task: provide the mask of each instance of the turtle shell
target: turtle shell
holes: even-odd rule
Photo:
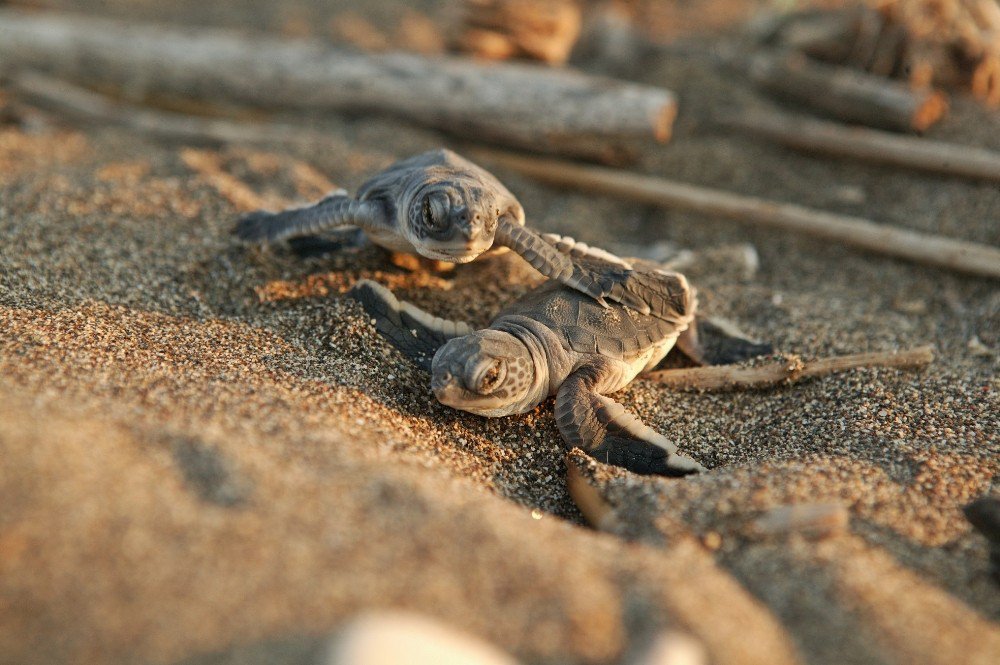
[[[609,358],[621,360],[635,357],[657,344],[676,336],[687,327],[694,314],[694,294],[682,275],[663,271],[639,270],[631,273],[625,287],[641,295],[650,306],[651,312],[648,316],[613,302],[606,308],[586,295],[554,281],[550,281],[527,294],[507,308],[500,316],[516,314],[529,317],[541,323],[561,337],[565,348],[582,353],[595,353]]]

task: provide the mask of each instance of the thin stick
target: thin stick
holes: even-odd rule
[[[33,99],[43,104],[75,115],[129,127],[145,133],[175,139],[205,141],[220,143],[304,143],[316,141],[326,136],[320,133],[275,123],[241,122],[193,116],[170,112],[151,110],[113,101],[105,96],[45,75],[25,71],[14,77],[14,85]]]
[[[863,353],[827,358],[806,362],[794,355],[782,360],[754,367],[720,366],[655,371],[645,375],[646,378],[680,390],[705,391],[721,391],[770,387],[794,383],[806,378],[823,376],[855,369],[877,367],[906,368],[917,368],[925,366],[934,360],[933,346],[922,346],[904,351]]]
[[[893,134],[877,130],[855,127],[847,127],[834,122],[809,119],[773,111],[766,114],[754,112],[728,115],[717,120],[725,127],[736,129],[804,151],[848,157],[866,161],[949,175],[1000,182],[1000,153],[979,148]]]
[[[567,471],[567,488],[572,499],[589,524],[598,530],[614,533],[620,521],[613,507],[587,479],[579,464],[574,458],[574,454],[583,454],[572,450],[566,454],[565,459]]]
[[[497,151],[477,150],[477,156],[551,184],[571,187],[591,193],[601,193],[637,202],[689,210],[742,222],[800,233],[919,263],[937,266],[965,273],[1000,279],[1000,248],[912,231],[874,222],[861,218],[836,214],[795,205],[746,196],[608,168],[576,164],[557,160],[537,158]]]

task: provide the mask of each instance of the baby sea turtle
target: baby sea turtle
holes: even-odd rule
[[[644,474],[683,475],[704,471],[702,465],[678,453],[677,445],[649,427],[607,395],[625,387],[635,376],[656,366],[677,342],[682,351],[699,356],[693,323],[696,305],[695,293],[681,273],[639,267],[628,274],[627,288],[641,294],[652,310],[644,315],[619,305],[603,308],[586,296],[552,280],[529,292],[501,312],[487,328],[476,331],[465,323],[441,319],[396,298],[387,288],[365,279],[349,292],[373,318],[377,329],[399,349],[432,374],[431,386],[438,400],[447,406],[484,416],[495,417],[528,412],[551,395],[556,395],[555,412],[558,428],[570,448],[579,447],[601,461]],[[736,339],[744,357],[768,349]]]
[[[242,240],[263,243],[300,237],[335,229],[360,229],[373,242],[392,251],[417,254],[444,262],[466,263],[492,248],[505,247],[514,251],[544,275],[592,297],[604,306],[607,299],[649,314],[649,303],[624,288],[630,266],[613,255],[557,235],[542,236],[524,227],[524,210],[514,195],[492,174],[449,150],[433,150],[398,162],[361,185],[355,199],[340,189],[313,205],[276,212],[258,211],[241,218],[233,231]],[[590,270],[574,259],[581,257],[596,257],[613,264],[598,271]]]

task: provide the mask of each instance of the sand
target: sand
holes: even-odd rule
[[[564,450],[548,402],[526,416],[489,420],[449,410],[433,401],[426,376],[380,339],[357,305],[340,297],[358,278],[376,279],[434,313],[484,323],[502,303],[537,283],[530,270],[508,254],[439,274],[396,268],[379,249],[303,259],[280,247],[267,252],[240,247],[228,234],[240,211],[316,198],[331,184],[352,188],[393,159],[438,146],[465,149],[446,137],[379,118],[323,120],[329,143],[295,150],[178,145],[113,128],[80,125],[57,114],[12,114],[0,131],[0,662],[223,662],[205,654],[264,642],[280,645],[327,634],[364,609],[412,609],[471,633],[530,663],[618,663],[665,628],[695,636],[717,663],[986,663],[1000,653],[1000,594],[990,578],[987,545],[960,514],[962,505],[1000,489],[1000,285],[786,235],[544,187],[501,170],[497,173],[521,197],[533,226],[627,253],[663,240],[695,252],[690,272],[706,310],[803,357],[935,344],[939,358],[924,372],[859,371],[772,391],[714,395],[676,394],[641,379],[616,397],[712,471],[702,477],[679,480],[644,478],[595,464],[588,467],[592,482],[618,516],[610,534],[589,528],[566,492]],[[715,130],[700,121],[718,104],[760,102],[743,83],[694,55],[656,60],[642,78],[677,90],[683,103],[675,138],[667,147],[651,148],[635,168],[687,181],[864,216],[907,227],[1000,246],[1000,190],[995,186],[812,158]],[[824,540],[747,537],[745,524],[774,505],[818,501],[843,503],[851,516],[847,532]],[[1000,149],[1000,116],[958,99],[952,115],[932,136]],[[761,269],[748,276],[725,247],[753,244]]]

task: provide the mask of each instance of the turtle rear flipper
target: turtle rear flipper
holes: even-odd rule
[[[681,334],[676,343],[677,348],[699,365],[718,365],[738,363],[756,357],[773,353],[773,344],[753,340],[724,320],[696,315],[691,325]]]
[[[347,195],[345,190],[337,190],[314,205],[271,212],[261,210],[249,213],[238,220],[232,232],[243,241],[265,244],[289,238],[313,235],[319,232],[340,227],[355,226],[364,229],[378,229],[391,223],[383,207],[378,201],[359,201]]]
[[[563,253],[540,235],[508,218],[504,217],[499,220],[495,235],[494,245],[507,247],[523,258],[543,275],[591,297],[603,305],[609,300],[635,310],[644,315],[650,314],[650,304],[639,294],[627,288],[633,272],[624,263],[594,262],[592,255],[589,261],[574,260],[571,251]]]
[[[361,280],[346,294],[361,304],[368,315],[372,317],[377,330],[405,355],[425,370],[430,371],[433,358],[438,349],[450,339],[473,333],[473,328],[465,323],[436,317],[408,302],[398,300],[388,288],[370,280]]]
[[[555,411],[558,428],[570,447],[579,447],[599,461],[623,467],[635,473],[680,476],[703,472],[705,468],[693,460],[678,453],[677,446],[668,439],[643,423],[639,418],[625,410],[619,403],[594,391],[599,382],[600,368],[585,368],[575,372],[565,380],[557,393]]]

